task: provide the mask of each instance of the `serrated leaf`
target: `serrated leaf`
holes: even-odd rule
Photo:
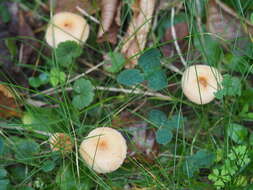
[[[146,78],[148,82],[148,87],[156,91],[159,90],[160,90],[168,86],[166,72],[165,74],[165,70],[159,70],[155,72],[154,72]]]
[[[57,63],[64,67],[68,67],[74,60],[82,54],[82,47],[81,49],[80,45],[73,41],[67,41],[59,44],[56,49],[56,55]]]
[[[143,72],[148,73],[153,71],[154,69],[159,68],[160,68],[161,64],[160,63],[161,54],[159,50],[157,49],[152,49],[150,50],[149,50],[142,55],[141,56],[138,61],[138,65],[139,65],[141,69],[142,67]]]
[[[228,130],[228,136],[235,142],[240,144],[244,142],[245,141],[248,134],[248,133],[247,129],[243,126],[235,123],[233,123],[229,125]]]
[[[116,73],[118,72],[123,68],[126,61],[125,57],[120,53],[116,52],[111,52],[107,55],[109,56],[109,60],[107,60],[105,61],[105,65],[104,67],[106,71],[112,73]]]
[[[157,143],[165,145],[165,144],[169,143],[172,139],[173,135],[170,129],[166,127],[161,127],[161,128],[157,130],[156,135],[156,139]]]
[[[224,75],[224,77],[222,83],[222,89],[215,93],[216,98],[221,99],[225,96],[240,96],[241,94],[241,82],[239,78],[230,76],[231,75]]]
[[[135,69],[127,69],[129,70],[125,70],[120,73],[117,77],[117,82],[124,85],[131,86],[139,84],[143,82],[144,80],[143,74],[141,74],[139,70]]]

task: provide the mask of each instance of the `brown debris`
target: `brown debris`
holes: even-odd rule
[[[101,25],[99,29],[97,40],[99,43],[107,41],[113,44],[116,44],[117,42],[117,34],[120,27],[120,13],[122,5],[120,1],[118,0],[101,0]]]
[[[1,84],[0,85],[0,118],[20,117],[21,117],[21,113],[18,109],[19,107],[20,106],[16,103],[15,98],[9,89],[5,85]]]
[[[130,133],[132,138],[128,139],[128,147],[129,147],[128,151],[128,155],[147,162],[153,162],[158,153],[158,144],[156,143],[155,136],[155,132],[153,129],[149,129],[147,123],[139,118],[133,115],[132,113],[126,111],[121,113],[119,117],[115,118],[112,122],[113,127],[123,127]]]
[[[148,33],[151,27],[152,18],[156,1],[157,0],[136,0],[132,7],[133,13],[132,19],[128,27],[127,33],[126,34],[124,38],[124,44],[121,50],[122,53],[125,54],[126,58],[130,60],[128,64],[126,64],[126,68],[133,68],[137,64],[138,54],[142,51],[144,50],[146,44],[147,38]]]

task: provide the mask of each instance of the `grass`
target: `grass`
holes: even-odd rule
[[[220,100],[216,100],[206,105],[197,105],[186,99],[181,90],[181,75],[169,69],[165,66],[180,60],[177,50],[172,57],[163,57],[161,61],[164,61],[169,87],[159,91],[160,94],[171,97],[171,100],[165,100],[160,97],[141,94],[118,92],[107,90],[95,90],[95,98],[90,105],[80,110],[72,104],[73,91],[66,90],[76,81],[67,82],[82,73],[92,69],[82,77],[91,81],[94,86],[113,87],[120,89],[132,89],[117,83],[116,78],[118,74],[112,74],[104,71],[102,66],[95,68],[103,59],[103,55],[113,51],[114,47],[107,43],[101,44],[96,43],[96,32],[99,26],[95,23],[87,19],[90,25],[91,33],[88,41],[83,48],[82,55],[68,68],[64,68],[58,61],[55,51],[49,56],[44,52],[48,45],[43,41],[43,31],[38,39],[34,39],[42,44],[41,49],[34,49],[37,59],[43,64],[39,65],[22,64],[15,58],[16,64],[24,69],[29,69],[38,72],[49,73],[52,67],[60,68],[67,75],[67,81],[55,87],[49,95],[42,93],[53,87],[48,83],[38,88],[25,88],[9,81],[3,84],[7,85],[15,92],[17,101],[23,106],[22,110],[30,115],[25,123],[19,118],[1,119],[0,128],[0,190],[11,189],[72,190],[89,190],[102,189],[115,190],[130,189],[135,190],[160,189],[177,190],[198,189],[213,190],[219,188],[208,177],[216,169],[222,170],[234,149],[240,145],[248,148],[243,154],[253,159],[252,145],[252,117],[244,115],[252,112],[252,50],[249,51],[250,55],[243,55],[246,61],[241,68],[247,68],[247,72],[241,72],[230,67],[225,62],[226,55],[237,55],[237,39],[225,50],[221,44],[214,42],[209,33],[205,32],[205,24],[201,29],[196,23],[199,16],[195,6],[200,2],[205,12],[205,4],[201,1],[182,1],[182,6],[186,8],[181,11],[185,16],[189,28],[188,45],[188,50],[182,54],[188,65],[203,63],[214,66],[224,74],[239,78],[242,90],[241,95],[226,95]],[[141,153],[138,157],[128,156],[122,167],[110,174],[97,174],[85,164],[78,152],[79,146],[89,132],[95,128],[105,126],[114,127],[114,121],[120,118],[121,114],[127,111],[132,114],[128,119],[135,117],[145,124],[147,130],[159,130],[162,126],[151,122],[149,116],[150,111],[155,109],[163,111],[169,121],[174,115],[181,114],[187,120],[178,128],[173,130],[173,139],[164,145],[158,145],[159,152],[151,163],[146,159],[147,155],[134,145],[134,150]],[[235,160],[231,161],[228,175],[232,180],[223,179],[224,185],[220,189],[239,189],[252,190],[252,161],[245,165],[237,162],[245,157],[241,156]],[[73,152],[66,154],[59,152],[51,152],[48,143],[48,134],[40,133],[40,131],[51,133],[60,132],[68,134],[74,142]],[[249,1],[225,2],[234,5],[237,13],[248,18],[248,12],[253,11]],[[152,28],[162,27],[158,23],[163,17],[169,24],[171,6],[176,9],[174,22],[177,18],[177,8],[175,3],[155,14],[158,25]],[[243,141],[239,143],[227,132],[231,123],[238,123],[248,132],[244,136],[240,130],[237,135]],[[152,30],[149,36],[149,47],[155,47],[161,50],[164,45],[173,44],[173,39],[168,42],[159,42],[156,30]],[[21,9],[32,11],[36,15],[44,2],[38,1],[31,2],[21,1]],[[124,124],[117,128],[128,140],[130,144],[135,144],[128,125]],[[125,5],[122,17],[125,25],[131,15],[129,7]],[[31,98],[47,105],[39,108],[37,101],[33,106],[26,101]],[[17,42],[26,42],[26,38],[17,36],[11,39]],[[145,83],[134,88],[151,91]],[[43,15],[40,19],[47,23],[50,15]],[[206,19],[204,12],[199,15],[203,24]],[[250,107],[243,115],[242,111],[245,106]],[[181,64],[178,69],[183,72],[185,67]],[[196,154],[205,149],[208,153]],[[215,158],[209,163],[210,154]],[[3,176],[1,168],[8,173]],[[125,34],[122,27],[120,35]],[[156,140],[155,134],[150,140]],[[234,174],[231,169],[237,167]],[[152,147],[148,147],[152,151],[156,150]],[[19,93],[25,91],[25,96]],[[248,47],[252,42],[247,41]],[[9,182],[8,187],[3,184]]]

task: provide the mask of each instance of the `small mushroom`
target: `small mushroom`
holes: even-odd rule
[[[182,87],[184,95],[191,101],[197,104],[206,104],[212,101],[215,97],[215,93],[221,88],[222,76],[220,72],[215,68],[207,65],[194,65],[189,67],[188,67],[183,74],[181,82]]]
[[[126,142],[124,138],[121,133],[114,129],[107,127],[102,127],[94,129],[90,132],[85,140],[81,143],[79,151],[82,157],[88,165],[94,169],[98,173],[107,173],[112,172],[118,169],[123,163],[127,153],[127,147]]]
[[[57,47],[59,43],[67,41],[74,41],[78,43],[83,43],[87,40],[89,33],[89,26],[84,18],[79,15],[69,12],[62,12],[55,14],[52,18],[48,26],[46,33],[45,38],[48,44],[52,47]]]
[[[60,151],[64,153],[71,152],[73,147],[73,146],[70,136],[64,133],[55,133],[51,135],[49,139],[49,143],[52,151]]]

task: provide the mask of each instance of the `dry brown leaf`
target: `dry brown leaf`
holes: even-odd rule
[[[128,155],[147,162],[153,162],[154,159],[158,153],[158,144],[156,143],[155,136],[155,132],[153,129],[149,129],[147,123],[134,115],[131,113],[126,111],[121,113],[119,117],[115,118],[112,123],[113,127],[123,127],[131,134],[131,138],[129,139],[128,146]]]
[[[15,98],[8,88],[4,85],[0,84],[0,118],[7,118],[15,116],[15,117],[19,117],[21,116],[21,112],[18,109],[19,107],[15,100]]]
[[[109,43],[116,44],[117,42],[117,36],[118,30],[120,26],[120,19],[121,5],[121,1],[117,0],[101,0],[101,25],[99,29],[98,36],[98,40],[96,40],[100,43],[106,41],[111,42]]]
[[[219,36],[220,37],[225,40],[231,40],[235,39],[239,37],[245,36],[246,32],[248,34],[253,34],[253,28],[252,24],[248,21],[244,19],[239,17],[234,10],[229,7],[225,4],[218,0],[209,0],[208,4],[207,5],[207,30],[212,33]]]
[[[147,36],[151,26],[152,18],[156,1],[157,0],[135,0],[135,2],[132,7],[133,13],[133,15],[126,34],[124,37],[124,44],[121,51],[125,55],[127,59],[131,59],[127,65],[126,63],[126,68],[133,68],[137,64],[137,60],[139,56],[137,54],[141,52],[145,47],[147,39]]]
[[[97,8],[96,4],[92,4],[92,1],[90,0],[54,0],[55,2],[55,11],[56,13],[61,12],[67,11],[68,12],[72,12],[78,14],[79,14],[79,12],[76,8],[77,6],[81,8],[82,9],[84,9],[87,13],[92,14],[96,13],[98,10],[98,6]]]

